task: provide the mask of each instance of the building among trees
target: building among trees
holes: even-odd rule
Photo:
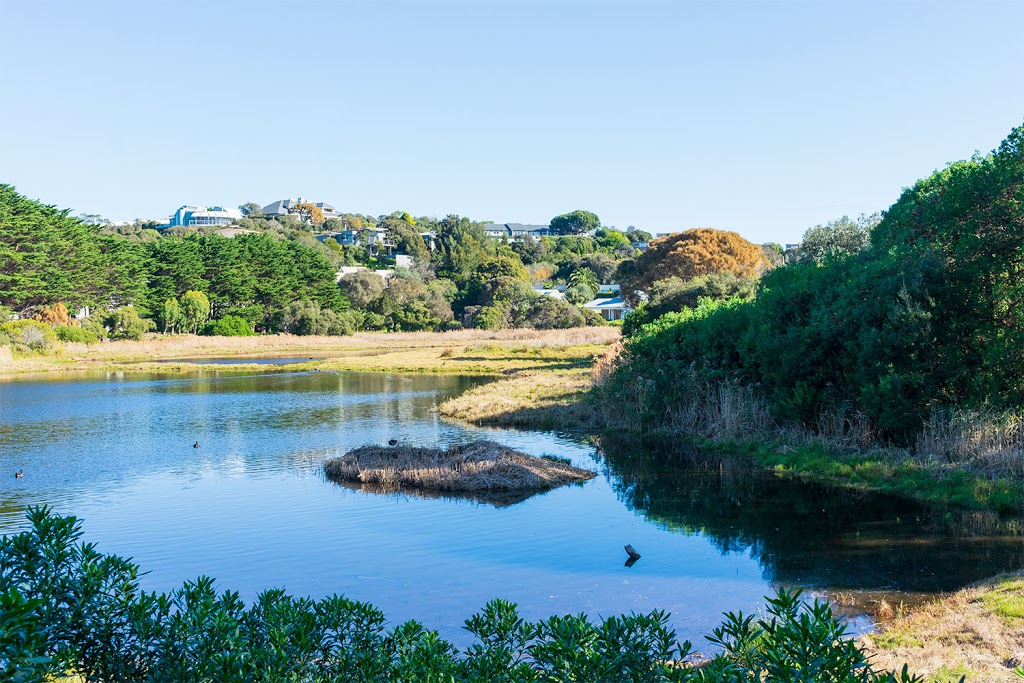
[[[227,226],[238,220],[242,219],[242,213],[236,209],[217,206],[209,207],[202,207],[185,205],[181,207],[171,216],[167,225],[158,226],[158,229],[162,229],[181,226]]]
[[[299,210],[298,205],[309,203],[320,209],[324,220],[340,217],[336,208],[324,202],[306,202],[302,197],[294,200],[290,199],[280,200],[272,203],[262,208],[260,212],[265,216],[269,218],[273,218],[282,217],[290,215],[299,215]]]
[[[483,226],[484,232],[487,236],[498,239],[505,238],[511,242],[519,241],[529,236],[536,238],[544,236],[549,236],[553,234],[548,225],[532,225],[516,223],[510,223],[500,224],[488,223]]]

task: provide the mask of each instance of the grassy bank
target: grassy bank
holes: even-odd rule
[[[978,509],[988,509],[1005,514],[1019,514],[1024,508],[1024,491],[1020,483],[1005,477],[993,478],[985,474],[934,461],[916,458],[906,451],[898,449],[852,449],[839,446],[830,447],[824,442],[783,435],[772,442],[698,439],[699,446],[748,454],[751,460],[774,471],[780,476],[795,477],[829,485],[881,492],[928,503]]]
[[[882,668],[908,663],[911,670],[936,683],[955,683],[965,676],[968,682],[987,683],[1020,683],[1024,677],[1014,672],[1019,667],[1024,667],[1024,577],[1020,574],[996,578],[981,585],[963,590],[929,604],[891,622],[879,633],[862,637],[861,641],[876,667]]]
[[[197,370],[199,365],[185,361],[178,363],[154,362],[160,361],[222,357],[241,359],[273,356],[323,358],[310,366],[323,369],[407,372],[441,372],[459,374],[497,374],[527,370],[563,370],[589,367],[593,357],[619,336],[618,329],[609,326],[564,330],[524,330],[393,333],[362,333],[341,337],[275,335],[271,336],[227,338],[186,335],[152,335],[142,341],[120,341],[89,345],[69,343],[50,353],[18,357],[0,348],[0,379],[26,374],[92,370],[155,371],[167,372]],[[232,366],[236,369],[268,370],[267,366]]]
[[[549,429],[600,430],[604,424],[599,409],[590,399],[591,381],[588,368],[526,371],[493,383],[476,387],[441,404],[438,411],[446,417],[476,424],[527,427]]]
[[[825,420],[818,431],[778,426],[763,407],[742,389],[717,387],[695,394],[690,411],[667,423],[644,423],[639,405],[611,404],[599,392],[600,370],[575,369],[570,371],[526,373],[475,388],[440,405],[439,410],[446,417],[482,424],[597,431],[624,431],[689,440],[699,447],[743,454],[753,462],[784,476],[836,486],[887,493],[922,502],[1017,514],[1024,510],[1024,488],[1012,470],[1000,475],[986,467],[904,449],[867,445],[849,420],[837,419],[832,427]]]

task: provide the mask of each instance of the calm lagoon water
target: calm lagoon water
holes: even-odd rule
[[[248,599],[273,586],[315,598],[338,592],[379,605],[393,622],[415,618],[463,645],[462,621],[494,596],[517,601],[528,619],[579,611],[597,617],[633,611],[667,610],[679,635],[699,644],[724,611],[760,609],[765,594],[780,585],[873,594],[919,596],[1024,566],[1024,548],[1018,526],[987,515],[936,510],[883,498],[845,493],[783,481],[716,454],[605,438],[596,444],[577,435],[479,428],[441,421],[433,411],[438,403],[480,381],[467,378],[369,373],[285,372],[252,375],[214,369],[189,376],[127,375],[0,383],[0,534],[24,529],[24,507],[43,503],[84,520],[85,537],[105,551],[133,558],[147,573],[141,581],[147,590],[170,590],[202,574]],[[428,446],[488,438],[536,455],[555,454],[600,472],[599,478],[503,507],[450,499],[362,493],[325,480],[321,463],[359,445],[392,440]],[[644,555],[633,567],[624,567],[626,542]]]

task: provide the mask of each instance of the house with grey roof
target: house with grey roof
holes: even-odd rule
[[[612,296],[599,296],[591,301],[583,304],[584,308],[598,312],[606,321],[614,321],[621,320],[632,310],[619,294]]]
[[[548,225],[535,225],[516,223],[511,223],[499,224],[489,223],[484,225],[484,231],[487,236],[497,239],[506,239],[511,242],[522,240],[529,236],[534,238],[538,238],[544,236],[549,236],[553,234]]]
[[[290,199],[279,200],[262,208],[260,213],[273,218],[296,214],[295,206],[304,202],[303,198],[300,197],[294,200]],[[325,219],[333,218],[337,218],[339,215],[335,207],[324,202],[310,202],[322,210]]]

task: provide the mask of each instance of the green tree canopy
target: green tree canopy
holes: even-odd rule
[[[140,298],[147,279],[147,266],[142,251],[114,237],[102,234],[100,227],[83,223],[63,210],[21,196],[12,185],[0,184],[0,304],[21,312],[64,301],[72,310],[82,306],[104,306],[141,303]]]
[[[368,304],[381,296],[384,290],[384,281],[378,274],[368,271],[359,271],[345,275],[339,282],[339,287],[352,306],[361,309],[366,308]]]
[[[557,234],[562,235],[567,235],[582,234],[599,229],[601,226],[600,220],[596,214],[582,210],[577,210],[569,213],[560,215],[551,219],[550,224],[550,229]]]
[[[203,292],[188,290],[181,298],[179,303],[181,324],[184,330],[196,334],[199,329],[209,318],[211,309],[208,297]]]
[[[881,219],[877,213],[869,216],[862,215],[855,220],[845,215],[824,225],[819,225],[808,229],[804,234],[799,252],[800,259],[806,262],[822,263],[826,260],[860,252],[869,246],[871,232]]]
[[[261,207],[259,204],[252,202],[248,202],[238,206],[239,210],[245,218],[259,218],[263,217]]]

